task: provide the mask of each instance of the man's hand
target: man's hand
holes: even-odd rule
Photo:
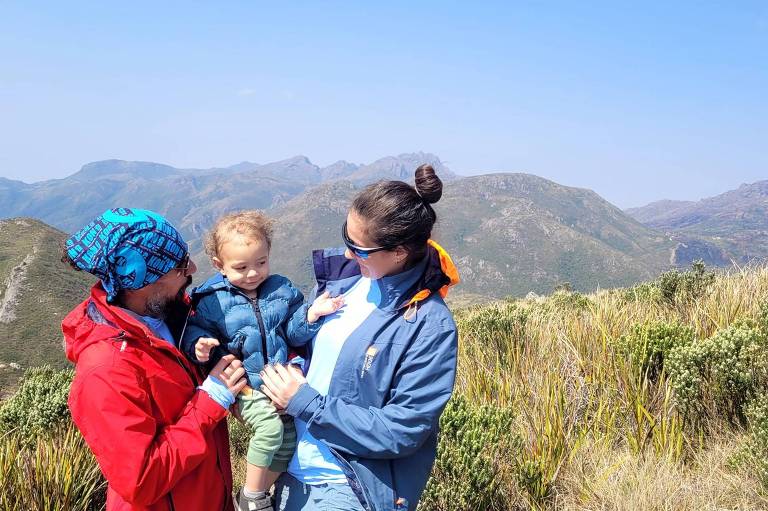
[[[210,358],[210,353],[215,347],[220,345],[219,340],[212,338],[202,337],[197,340],[195,347],[195,355],[198,361],[203,362],[207,362]]]
[[[330,293],[326,291],[321,296],[317,297],[308,310],[307,319],[310,324],[314,323],[321,317],[334,313],[344,305],[344,299],[342,295],[331,298]]]
[[[245,377],[245,371],[240,360],[236,359],[235,355],[229,354],[223,357],[208,374],[217,378],[226,385],[233,396],[237,396],[242,389],[246,386],[247,380]]]

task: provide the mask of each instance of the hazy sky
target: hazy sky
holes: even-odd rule
[[[245,160],[267,163],[302,153],[321,166],[342,159],[359,163],[398,153],[422,150],[438,154],[455,171],[462,174],[508,171],[533,173],[564,184],[590,188],[623,208],[663,198],[697,199],[768,177],[768,1],[635,2],[347,2],[178,2],[0,2],[0,176],[28,181],[65,177],[89,161],[111,158],[155,161],[183,167],[225,166]]]

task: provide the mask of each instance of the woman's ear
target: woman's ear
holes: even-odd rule
[[[404,264],[407,259],[409,254],[407,250],[402,246],[398,246],[394,251],[395,253],[397,264]]]
[[[217,270],[223,274],[224,274],[223,269],[223,262],[217,257],[212,257],[212,262],[214,266]]]

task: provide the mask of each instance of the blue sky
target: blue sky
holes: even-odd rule
[[[342,159],[360,163],[393,154],[422,150],[438,154],[453,170],[465,174],[507,171],[532,173],[569,185],[591,188],[622,208],[663,198],[698,199],[768,177],[768,2],[294,2],[289,6],[256,2],[0,2],[0,176],[27,181],[64,177],[90,161],[111,158],[156,161],[182,167],[224,166],[246,160],[266,163],[302,153],[321,166]]]

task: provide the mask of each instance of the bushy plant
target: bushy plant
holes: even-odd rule
[[[691,269],[684,271],[674,270],[666,272],[660,275],[654,282],[659,290],[663,300],[672,305],[690,302],[702,296],[712,284],[716,278],[714,272],[707,271],[705,265],[702,261],[697,261],[692,264]]]
[[[27,370],[14,395],[0,404],[0,434],[12,431],[26,442],[33,441],[40,433],[49,431],[71,419],[67,404],[67,399],[74,372],[70,370],[56,370],[47,365]]]
[[[693,329],[680,323],[656,321],[633,325],[629,332],[618,339],[617,344],[620,351],[629,358],[631,364],[640,374],[644,374],[653,380],[657,379],[664,367],[665,360],[669,355],[672,349],[682,346],[687,346],[693,343],[695,335]]]
[[[729,461],[734,466],[752,471],[757,474],[764,487],[768,488],[768,393],[754,399],[746,406],[745,410],[748,426],[748,437],[744,444]]]
[[[506,303],[484,308],[464,318],[460,323],[460,327],[464,336],[472,341],[472,346],[487,352],[497,354],[499,362],[503,365],[507,364],[509,355],[520,349],[525,341],[526,326],[529,315],[528,310],[516,303]]]
[[[500,471],[501,462],[507,464],[516,457],[520,449],[520,440],[510,432],[513,416],[510,410],[487,405],[481,406],[472,405],[464,396],[455,396],[448,404],[440,420],[440,438],[435,466],[420,503],[419,510],[461,511],[469,509],[499,510],[508,509],[509,497],[503,489],[504,476]]]
[[[762,329],[768,334],[768,300],[765,301],[763,301],[760,307],[757,319],[758,326]]]
[[[574,291],[567,291],[561,290],[552,295],[549,300],[550,307],[556,312],[560,312],[572,310],[587,310],[592,302],[591,302],[589,298],[582,294]]]
[[[245,458],[248,448],[249,441],[251,436],[251,430],[247,424],[230,415],[228,419],[228,424],[230,444],[230,449],[233,456],[237,458]]]
[[[768,344],[765,331],[752,321],[740,321],[720,331],[708,339],[686,345],[677,346],[670,352],[667,365],[678,407],[689,420],[697,421],[707,415],[720,414],[730,419],[745,423],[745,406],[750,400],[763,394],[768,383]]]
[[[652,303],[654,304],[663,302],[663,297],[660,287],[654,282],[646,282],[628,288],[623,291],[623,298],[625,302],[639,302]]]
[[[715,281],[715,272],[707,271],[705,264],[701,261],[695,261],[689,270],[681,271],[676,269],[665,272],[652,281],[638,284],[629,288],[624,291],[623,297],[626,302],[643,302],[676,306],[684,306],[689,304],[704,295]]]

